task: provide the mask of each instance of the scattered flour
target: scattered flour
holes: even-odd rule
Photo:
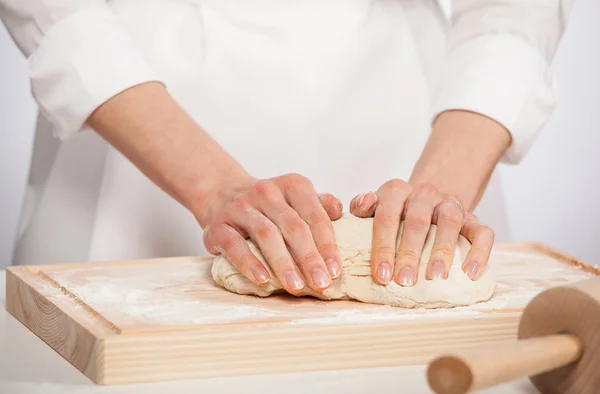
[[[73,305],[78,306],[77,299],[105,317],[120,329],[132,329],[149,326],[153,327],[226,324],[241,322],[283,322],[290,324],[374,323],[411,319],[458,317],[478,319],[490,311],[523,307],[538,293],[552,286],[570,283],[594,276],[550,257],[527,251],[502,249],[493,251],[491,262],[497,281],[496,291],[489,301],[465,307],[457,307],[449,309],[409,309],[347,301],[322,301],[310,298],[299,298],[290,296],[261,298],[252,296],[242,296],[225,291],[214,283],[210,274],[210,263],[205,261],[158,262],[148,265],[95,266],[49,271],[44,273],[73,295]],[[58,291],[55,297],[69,297]]]

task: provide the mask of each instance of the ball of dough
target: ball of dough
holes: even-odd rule
[[[327,289],[320,294],[306,287],[298,296],[310,296],[325,300],[340,299],[352,299],[368,303],[388,305],[407,308],[436,308],[468,305],[487,300],[492,296],[495,288],[495,279],[488,268],[476,281],[472,281],[462,270],[462,264],[471,245],[466,238],[460,235],[447,279],[443,280],[425,280],[426,268],[434,241],[437,227],[432,225],[426,239],[420,263],[417,281],[413,287],[403,287],[393,281],[384,286],[378,284],[372,279],[370,259],[373,224],[373,218],[358,218],[350,214],[344,214],[341,218],[333,222],[336,238],[343,261],[343,274]],[[268,284],[261,286],[256,285],[242,275],[224,254],[215,258],[212,268],[212,276],[217,283],[231,292],[254,295],[264,297],[285,291],[281,283],[274,275],[262,254],[253,241],[249,240],[248,245],[256,257],[260,260],[271,275],[271,279]],[[399,245],[403,226],[402,222],[396,245]]]

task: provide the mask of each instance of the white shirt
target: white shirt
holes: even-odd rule
[[[436,92],[433,117],[446,109],[464,109],[484,114],[506,127],[512,135],[513,143],[504,156],[503,162],[516,163],[522,159],[551,113],[555,104],[555,87],[550,65],[572,7],[572,0],[454,0],[449,45],[444,75]],[[100,104],[129,87],[145,82],[159,79],[142,55],[126,29],[121,26],[105,0],[1,0],[0,17],[23,53],[28,57],[33,96],[42,112],[54,126],[58,137],[64,139],[81,130],[86,119]]]
[[[162,81],[199,121],[214,125],[213,129],[219,129],[219,120],[210,119],[210,113],[193,107],[196,92],[182,89],[186,79],[176,79],[194,68],[182,66],[195,62],[193,56],[177,48],[164,50],[163,54],[174,58],[171,65],[182,64],[180,71],[160,61],[161,53],[153,53],[154,46],[160,47],[160,37],[151,37],[152,26],[142,26],[152,12],[175,15],[164,10],[181,8],[176,20],[165,32],[199,31],[186,14],[198,11],[198,21],[207,36],[200,41],[209,49],[234,45],[223,32],[245,32],[247,37],[255,37],[258,30],[238,22],[244,18],[254,18],[251,23],[267,28],[310,32],[314,27],[306,16],[294,16],[313,2],[290,0],[279,3],[275,21],[272,15],[254,16],[248,4],[270,4],[270,0],[158,0],[138,2],[131,0],[104,1],[100,0],[0,0],[0,17],[27,59],[33,96],[43,114],[35,143],[58,146],[42,134],[51,130],[58,139],[66,142],[83,131],[86,118],[102,103],[127,88],[148,81]],[[395,15],[406,43],[414,44],[419,57],[410,61],[424,70],[426,97],[422,99],[423,116],[429,124],[440,112],[451,109],[463,109],[483,114],[502,124],[512,135],[512,144],[501,159],[506,163],[518,163],[528,151],[541,128],[551,115],[556,102],[556,91],[550,65],[572,6],[571,0],[454,0],[451,23],[442,23],[441,11],[435,1],[411,0],[392,2],[346,1],[327,0],[315,3],[315,15],[331,15],[331,30],[323,28],[321,36],[336,31],[336,12],[370,26],[356,30],[383,37],[394,33],[393,22],[386,32],[378,27],[390,15]],[[117,241],[94,241],[99,231],[108,234],[116,229],[98,230],[104,221],[115,221],[119,214],[101,216],[103,201],[98,195],[105,186],[107,173],[112,167],[106,163],[102,174],[88,190],[94,203],[80,212],[91,212],[87,232],[74,214],[69,220],[68,210],[76,211],[77,199],[68,195],[69,188],[82,180],[68,177],[69,166],[83,164],[84,158],[73,159],[77,151],[73,148],[70,153],[59,153],[52,166],[41,150],[37,152],[38,170],[33,167],[28,196],[32,203],[24,207],[22,235],[36,218],[44,222],[24,249],[34,247],[45,239],[46,253],[42,247],[22,258],[17,254],[16,263],[36,263],[42,259],[66,261],[71,259],[136,257],[167,254],[174,251],[125,252],[113,254],[89,253],[95,242],[97,251],[115,247]],[[65,254],[55,245],[61,237],[52,238],[68,220],[75,221],[65,237],[74,240],[79,236],[73,229],[80,227],[90,240],[80,253]],[[54,187],[62,188],[64,195],[56,197],[40,211],[43,198],[50,200],[48,189],[51,175],[40,175],[35,172],[62,171],[63,176],[55,175]],[[236,67],[239,74],[247,73],[248,84],[261,75],[248,71],[244,62],[253,60],[251,54],[224,66]],[[424,142],[423,134],[410,150],[416,151],[396,173],[404,174]],[[381,73],[375,64],[354,73],[359,76]],[[227,84],[225,80],[215,82],[215,74],[205,80],[201,87],[214,82],[217,89]],[[349,86],[360,96],[364,87],[354,80]],[[242,79],[232,97],[245,95]],[[410,62],[405,68],[399,67],[397,73],[415,73]],[[398,53],[379,64],[408,55],[397,48]],[[286,24],[305,23],[300,27],[277,25],[279,16]],[[218,96],[218,92],[204,98],[208,107]],[[307,39],[304,45],[318,47],[318,38]],[[221,139],[235,151],[234,143],[224,134]],[[296,105],[294,104],[281,109],[281,114]],[[374,39],[367,44],[375,47],[378,41]],[[374,48],[365,59],[374,58]],[[278,102],[271,101],[270,105],[277,109]],[[368,19],[377,14],[377,23]],[[139,23],[134,14],[140,11]],[[181,44],[188,47],[197,41]],[[331,93],[339,87],[329,86]],[[394,70],[385,70],[393,77]],[[410,89],[421,90],[417,84]],[[239,51],[247,49],[240,44]]]

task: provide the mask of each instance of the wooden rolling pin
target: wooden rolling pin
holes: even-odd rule
[[[441,356],[431,362],[427,372],[427,376],[430,387],[436,394],[463,394],[528,376],[536,388],[543,394],[600,394],[600,276],[571,285],[552,288],[541,293],[532,300],[524,310],[519,323],[518,341],[499,344],[488,348]]]

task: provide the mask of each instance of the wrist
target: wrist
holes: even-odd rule
[[[224,168],[216,172],[212,172],[208,178],[200,180],[194,185],[187,188],[182,194],[183,205],[193,214],[202,228],[204,228],[213,221],[226,203],[235,197],[237,186],[254,182],[256,179],[249,174],[241,166],[237,165],[229,168]]]
[[[510,134],[499,124],[493,120],[477,113],[456,110],[445,112],[439,115],[434,124],[431,135],[414,169],[409,182],[414,185],[425,183],[432,183],[440,192],[452,195],[460,200],[466,210],[471,211],[475,208],[481,197],[492,173],[502,154],[510,142]]]

